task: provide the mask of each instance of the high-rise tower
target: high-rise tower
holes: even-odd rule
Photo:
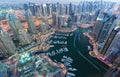
[[[42,10],[40,5],[33,3],[29,3],[29,7],[31,12],[33,16],[39,17],[42,16]]]
[[[13,32],[15,37],[16,37],[20,34],[17,32],[21,29],[22,29],[21,23],[20,22],[13,12],[12,11],[8,14],[9,24]]]
[[[40,27],[41,31],[43,34],[48,33],[48,32],[50,28],[50,26],[48,24],[48,18],[45,16],[43,20],[43,22]]]
[[[64,16],[59,16],[58,19],[58,29],[59,29],[63,28],[61,27],[64,26],[66,21]]]
[[[16,48],[12,40],[6,31],[1,28],[0,29],[0,46],[1,52],[0,53],[5,56],[9,56],[15,53]]]
[[[113,30],[109,36],[104,46],[101,51],[101,52],[104,56],[105,57],[109,57],[108,60],[111,61],[112,61],[113,57],[114,59],[116,54],[117,56],[118,52],[120,55],[120,48],[119,50],[120,44],[119,45],[120,39],[120,28],[116,28],[118,29]]]
[[[55,26],[55,28],[58,24],[58,16],[56,12],[53,12],[52,15],[53,22],[53,26]]]
[[[42,4],[42,6],[43,16],[47,16],[47,5],[46,4]]]
[[[22,46],[23,45],[30,43],[31,42],[27,42],[31,40],[29,39],[27,31],[26,31],[23,29],[19,20],[17,17],[17,15],[16,17],[14,13],[9,13],[8,17],[10,26],[15,36],[15,38],[17,38]],[[22,39],[26,39],[26,41],[24,40]],[[23,36],[24,36],[24,37],[23,38]]]
[[[106,39],[107,37],[115,26],[114,22],[116,18],[116,16],[114,15],[105,14],[104,16],[105,16],[103,21],[101,22],[103,23],[97,37],[97,40],[100,42],[98,43],[103,43]]]
[[[30,37],[28,36],[30,36],[27,31],[27,29],[22,29],[20,30],[19,31],[19,36],[18,37],[21,45],[25,45],[30,43],[31,41]]]
[[[37,33],[36,27],[34,23],[33,16],[30,10],[28,5],[26,4],[24,4],[25,13],[26,19],[28,23],[29,27],[28,25],[28,30],[29,32],[35,34],[33,33]]]

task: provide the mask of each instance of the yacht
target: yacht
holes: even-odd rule
[[[67,75],[74,76],[76,75],[72,73],[70,73],[68,72]]]
[[[72,60],[69,56],[68,59],[69,60],[73,61],[73,58]]]
[[[49,40],[48,43],[51,44],[53,43],[53,40]]]
[[[87,46],[88,50],[91,51],[92,50],[91,46]]]
[[[65,62],[64,65],[67,66],[71,66],[71,63]]]
[[[65,60],[65,62],[72,63],[72,61],[70,60]]]
[[[66,59],[67,57],[68,56],[64,56],[62,57]]]
[[[75,68],[68,68],[69,71],[77,71],[77,69]]]
[[[66,59],[61,59],[61,62],[64,62],[65,60]]]
[[[50,47],[54,47],[54,45],[50,45]]]
[[[71,77],[73,76],[67,75],[65,76],[67,77]]]
[[[69,35],[72,36],[74,34],[72,33]]]
[[[64,47],[64,51],[66,52],[69,51],[67,47]]]
[[[63,60],[64,59],[66,60],[64,61],[71,62],[74,60],[69,57],[65,56],[63,56]]]

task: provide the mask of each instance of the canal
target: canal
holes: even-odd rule
[[[54,41],[58,40],[56,41],[67,41],[67,44],[54,44],[50,43],[55,46],[51,48],[50,48],[48,52],[45,53],[54,61],[64,63],[60,60],[64,58],[62,57],[65,56],[69,57],[74,61],[70,64],[72,65],[67,68],[75,68],[78,70],[76,71],[69,71],[67,72],[73,73],[77,76],[74,77],[103,77],[103,76],[109,67],[107,66],[103,63],[97,59],[92,57],[88,54],[90,52],[87,50],[87,46],[90,45],[89,42],[88,38],[84,37],[83,32],[84,32],[88,31],[84,29],[77,29],[74,33],[73,31],[73,35],[70,33],[63,33],[57,32],[52,36],[62,37],[66,37],[66,39],[58,38],[51,38],[50,40]],[[65,48],[64,47],[68,48],[68,51],[67,52],[63,52],[58,54],[59,53],[54,53],[55,54],[51,56],[47,54],[50,53],[52,54],[52,51],[56,52],[56,49],[57,50],[61,48]],[[72,36],[63,35],[61,34],[67,34]],[[62,35],[59,35],[60,34]],[[58,52],[60,51],[57,51]]]

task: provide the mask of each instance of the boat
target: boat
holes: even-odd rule
[[[65,62],[64,65],[67,66],[71,66],[71,63]]]
[[[54,45],[50,45],[50,47],[54,47]]]
[[[91,51],[92,50],[91,46],[87,46],[88,50]]]
[[[77,69],[75,68],[68,68],[69,71],[77,71]]]
[[[62,62],[66,61],[64,60],[66,59],[61,59]]]
[[[65,62],[72,63],[72,61],[70,60],[65,60]]]
[[[67,75],[65,76],[67,77],[71,77],[73,76]]]
[[[68,72],[67,75],[73,76],[77,76],[75,74],[71,73]]]
[[[73,33],[71,33],[70,36],[73,36]]]

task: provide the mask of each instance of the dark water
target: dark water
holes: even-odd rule
[[[95,58],[94,58],[90,56],[89,56],[88,52],[90,51],[87,50],[87,46],[90,45],[88,41],[90,41],[85,37],[83,36],[83,32],[85,32],[88,30],[83,30],[79,29],[75,31],[73,35],[74,36],[68,36],[66,40],[67,40],[68,44],[66,45],[62,45],[56,44],[55,47],[51,48],[48,52],[50,52],[54,50],[58,49],[64,46],[66,46],[67,47],[69,51],[68,52],[60,53],[62,54],[57,54],[53,56],[49,56],[53,59],[51,60],[57,60],[55,61],[61,62],[61,59],[64,55],[72,58],[73,60],[72,66],[70,66],[77,69],[77,71],[73,72],[76,76],[74,77],[103,77],[104,74],[108,68],[107,66]],[[51,38],[51,40],[64,40],[62,39],[55,39]]]

